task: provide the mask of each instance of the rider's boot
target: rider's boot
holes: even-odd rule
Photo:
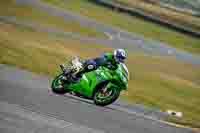
[[[71,76],[71,81],[74,83],[78,83],[80,81],[81,77],[78,73],[73,73]]]
[[[76,77],[76,73],[78,73],[78,70],[77,72],[73,72],[65,68],[66,67],[62,64],[61,63],[60,67],[64,74],[63,75],[61,78],[61,81],[64,83],[72,83],[70,82],[75,83],[79,81],[79,79],[80,78]]]
[[[60,79],[61,79],[62,85],[67,82],[69,81],[68,76],[70,71],[66,69],[64,65],[62,64],[61,63],[60,67],[63,72],[64,73]]]

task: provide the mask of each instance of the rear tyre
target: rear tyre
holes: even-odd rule
[[[52,82],[51,89],[52,87],[52,92],[57,94],[61,94],[62,95],[69,92],[69,90],[68,90],[63,87],[64,85],[64,83],[62,79],[63,75],[64,74],[61,74],[57,76]]]
[[[115,102],[118,98],[120,94],[120,89],[112,87],[107,89],[109,91],[105,92],[109,94],[107,95],[103,94],[102,90],[103,90],[105,86],[101,86],[103,87],[99,89],[95,92],[94,97],[93,99],[95,104],[99,106],[106,106]],[[103,95],[105,96],[102,96]]]

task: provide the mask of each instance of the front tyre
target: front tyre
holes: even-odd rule
[[[102,88],[97,90],[94,95],[94,98],[93,99],[95,104],[99,106],[106,106],[110,104],[111,104],[117,100],[120,94],[120,89],[113,87],[108,88],[107,87],[106,92],[102,90],[106,89],[102,86]]]
[[[57,94],[64,94],[70,91],[67,91],[69,90],[64,89],[64,86],[63,88],[64,84],[62,80],[63,74],[61,74],[57,76],[52,82],[51,87],[53,92]]]

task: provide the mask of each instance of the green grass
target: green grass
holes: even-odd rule
[[[26,5],[18,5],[14,2],[12,0],[8,0],[6,1],[1,1],[0,4],[0,16],[8,16],[15,17],[20,21],[27,21],[27,22],[39,24],[39,26],[40,26],[48,28],[54,28],[58,29],[62,31],[69,32],[74,32],[79,34],[83,36],[95,37],[100,38],[106,38],[106,35],[103,33],[99,32],[94,29],[87,27],[82,26],[77,22],[72,21],[68,20],[67,21],[62,18],[63,17],[51,16],[47,13],[31,7]]]
[[[200,105],[200,80],[199,82],[200,74],[199,66],[189,64],[178,61],[172,58],[162,57],[151,57],[140,54],[134,54],[129,52],[129,55],[127,65],[131,75],[128,91],[122,94],[123,98],[133,103],[143,104],[147,106],[158,108],[164,111],[168,109],[172,109],[183,112],[183,119],[173,120],[173,121],[194,127],[200,128],[200,115],[199,117],[200,107],[197,105]],[[59,73],[59,64],[64,62],[69,59],[69,57],[77,55],[83,58],[90,58],[98,56],[104,52],[114,50],[111,48],[95,44],[84,44],[83,46],[81,41],[68,38],[61,38],[50,36],[45,33],[36,32],[34,29],[22,29],[13,25],[9,24],[0,23],[0,63],[12,65],[38,73],[53,76]]]
[[[179,33],[153,23],[147,22],[142,19],[140,19],[136,17],[113,11],[104,7],[96,5],[91,2],[93,0],[72,0],[64,1],[60,2],[59,0],[42,0],[42,1],[72,12],[83,15],[109,25],[119,27],[130,32],[133,32],[145,37],[146,38],[148,38],[164,42],[174,47],[197,54],[200,54],[200,39],[195,38]]]
[[[34,72],[40,73],[43,74],[47,74],[53,76],[55,75],[54,71],[58,66],[61,62],[67,61],[68,58],[76,55],[81,56],[88,57],[88,51],[92,51],[93,52],[89,52],[94,54],[98,51],[98,47],[93,48],[91,44],[85,44],[83,45],[80,41],[68,38],[65,39],[67,40],[60,39],[56,39],[56,36],[48,36],[44,33],[37,32],[33,29],[29,28],[23,28],[21,27],[15,28],[15,25],[10,24],[0,23],[0,63],[7,64],[11,64],[19,66],[21,68],[25,68]],[[88,49],[84,52],[86,53],[81,52],[82,49]]]
[[[133,56],[129,57],[129,64],[130,71],[132,75],[132,79],[129,83],[129,92],[124,94],[123,98],[131,102],[142,104],[155,108],[161,109],[162,111],[166,111],[169,109],[178,111],[183,112],[183,119],[175,119],[169,118],[170,121],[189,126],[200,128],[200,122],[199,124],[200,119],[199,115],[200,109],[198,106],[200,103],[200,84],[199,79],[200,75],[200,71],[198,67],[194,67],[194,70],[190,65],[175,61],[176,60],[165,58],[158,58],[144,57],[143,55]],[[186,65],[188,67],[182,67]]]

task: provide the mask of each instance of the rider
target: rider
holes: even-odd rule
[[[77,74],[73,75],[72,73],[73,79],[77,80],[81,78],[81,77],[84,73],[89,72],[95,70],[100,66],[105,66],[110,69],[115,70],[117,68],[117,64],[122,63],[124,63],[127,57],[127,52],[123,49],[117,49],[112,53],[105,53],[103,56],[92,59],[86,60],[83,64],[83,69],[79,70],[81,71],[75,72]]]

